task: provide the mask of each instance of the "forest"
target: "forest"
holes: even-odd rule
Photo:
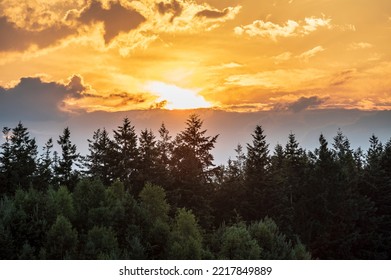
[[[43,147],[38,148],[36,142],[22,122],[11,128],[5,127],[2,132],[4,140],[0,147],[0,259],[250,259],[391,259],[391,139],[384,145],[375,135],[369,136],[369,147],[367,151],[352,148],[348,138],[339,129],[330,145],[321,134],[318,147],[312,151],[302,148],[293,133],[288,134],[286,144],[270,148],[262,125],[255,126],[250,143],[235,148],[236,156],[223,165],[215,166],[212,151],[218,140],[218,135],[209,135],[200,116],[194,114],[189,116],[182,131],[173,137],[163,122],[157,134],[148,129],[142,130],[138,136],[131,121],[126,117],[114,131],[98,128],[88,140],[88,153],[81,156],[71,138],[71,130],[67,127],[57,139],[49,139]]]

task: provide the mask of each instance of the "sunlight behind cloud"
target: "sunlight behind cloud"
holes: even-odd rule
[[[212,104],[208,102],[200,95],[199,95],[197,90],[191,89],[187,89],[181,88],[175,85],[168,84],[161,82],[154,81],[147,83],[146,88],[150,92],[159,96],[157,102],[161,102],[166,101],[165,108],[170,110],[175,109],[184,109],[203,108],[207,108],[212,107]]]

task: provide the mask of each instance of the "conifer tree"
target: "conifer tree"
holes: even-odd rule
[[[73,167],[76,162],[80,157],[77,151],[76,145],[72,143],[70,137],[71,133],[69,128],[67,127],[63,130],[63,134],[59,136],[59,140],[56,142],[60,145],[61,151],[61,156],[58,160],[57,164],[55,168],[56,179],[59,185],[66,185],[71,191],[76,186],[78,176],[76,171],[74,171]]]
[[[89,147],[89,153],[86,157],[87,174],[93,177],[98,178],[106,185],[110,185],[113,180],[112,171],[113,142],[109,137],[108,133],[106,129],[97,129],[93,134],[92,140],[88,139]]]
[[[51,137],[45,144],[43,148],[43,153],[40,157],[38,161],[37,168],[35,176],[34,185],[35,187],[44,190],[42,189],[47,189],[52,182],[53,176],[53,161],[51,153],[51,151],[53,147],[53,141]]]
[[[146,129],[142,131],[141,130],[141,134],[139,138],[139,162],[138,169],[139,173],[138,182],[139,186],[143,186],[147,182],[155,183],[159,183],[159,178],[158,151],[157,145],[156,138],[152,131]]]
[[[228,221],[238,214],[242,216],[246,213],[249,206],[246,200],[245,175],[245,169],[246,157],[240,144],[238,144],[236,150],[235,148],[236,155],[235,159],[229,159],[227,167],[223,167],[222,181],[214,185],[216,190],[214,194],[213,205],[214,213],[217,224],[220,224],[224,221]]]
[[[205,136],[207,130],[202,130],[203,122],[198,115],[193,114],[189,116],[188,120],[186,122],[187,128],[178,134],[175,140],[174,158],[175,162],[174,163],[177,170],[184,175],[194,176],[193,178],[189,177],[187,179],[191,181],[197,180],[205,183],[210,182],[214,171],[210,168],[214,166],[213,161],[213,156],[211,152],[216,142],[218,135],[214,136]]]
[[[185,130],[179,133],[175,140],[175,146],[173,151],[172,164],[172,175],[175,179],[170,195],[175,205],[192,209],[196,215],[202,217],[201,224],[205,222],[210,222],[210,196],[212,189],[208,187],[212,180],[215,171],[211,151],[214,147],[218,136],[206,136],[207,131],[202,128],[203,122],[198,115],[191,115],[187,121]]]
[[[160,138],[158,139],[156,144],[157,146],[158,154],[158,158],[160,163],[164,168],[167,172],[169,169],[169,165],[171,160],[173,149],[172,137],[169,133],[169,132],[164,123],[162,123],[160,128],[159,129],[159,134]]]
[[[285,147],[284,152],[283,174],[284,178],[284,190],[281,195],[285,196],[286,205],[284,206],[285,210],[283,210],[284,215],[280,227],[290,239],[294,233],[293,226],[293,222],[296,214],[295,212],[296,206],[302,198],[305,187],[304,182],[307,159],[304,150],[300,147],[295,135],[291,132],[288,137],[288,141]]]
[[[114,131],[113,154],[113,173],[114,179],[118,179],[124,183],[125,187],[129,189],[133,186],[132,193],[137,194],[140,190],[134,188],[135,181],[138,175],[137,170],[139,159],[138,149],[137,144],[137,137],[134,126],[131,124],[130,120],[126,117],[123,121],[122,126],[120,126]]]
[[[172,137],[169,132],[164,123],[162,123],[159,132],[159,137],[156,142],[157,154],[157,177],[160,185],[166,189],[170,189],[173,179],[171,175],[171,169],[172,157],[174,145],[172,139]]]
[[[250,220],[254,220],[265,216],[268,209],[271,205],[269,205],[269,195],[268,190],[270,183],[270,179],[268,171],[270,160],[268,146],[266,142],[266,136],[264,135],[264,131],[260,125],[257,125],[252,136],[252,144],[247,144],[247,153],[245,167],[246,193],[247,191],[246,200],[248,203],[246,218]]]
[[[37,146],[34,138],[30,137],[28,130],[20,121],[17,126],[11,130],[11,129],[5,127],[3,130],[3,134],[6,142],[1,145],[2,150],[0,158],[0,169],[3,179],[3,190],[12,193],[19,187],[27,189],[32,183],[33,175],[36,169]]]

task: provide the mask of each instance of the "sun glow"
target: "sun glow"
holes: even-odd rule
[[[197,90],[191,89],[187,89],[181,88],[177,86],[160,82],[155,81],[147,83],[146,89],[152,93],[158,95],[159,97],[156,102],[166,102],[164,107],[171,110],[174,109],[184,109],[207,108],[212,107],[212,104],[208,102],[200,95],[199,95]]]

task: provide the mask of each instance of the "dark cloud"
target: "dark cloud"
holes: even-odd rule
[[[81,83],[81,78],[75,75],[67,85],[53,82],[45,82],[38,78],[33,77],[22,78],[18,84],[11,88],[7,89],[0,87],[0,119],[5,120],[10,119],[43,121],[45,120],[60,119],[66,117],[66,113],[59,108],[63,105],[63,100],[68,97],[81,98],[81,89],[85,87]]]
[[[310,97],[301,97],[296,101],[288,105],[288,109],[292,110],[294,112],[299,112],[304,110],[308,108],[311,108],[316,107],[324,102],[324,100],[316,96],[312,96]]]
[[[28,48],[32,45],[36,45],[40,48],[47,47],[54,44],[60,40],[72,34],[73,32],[71,29],[65,26],[53,26],[49,28],[39,31],[30,31],[22,29],[18,27],[14,24],[8,21],[6,17],[0,17],[0,51],[19,51],[24,50]]]
[[[149,109],[164,109],[167,104],[167,100],[162,100],[164,101],[153,103],[155,104],[151,105]]]
[[[74,75],[70,80],[70,81],[67,86],[67,90],[74,94],[80,95],[81,93],[85,92],[88,88],[84,85],[81,77],[76,75]]]
[[[110,94],[109,97],[106,97],[104,98],[109,100],[112,99],[118,100],[118,102],[113,106],[115,107],[128,106],[126,105],[133,104],[137,104],[144,103],[146,100],[143,95],[144,94],[135,94],[124,92],[122,93],[118,93]]]
[[[159,12],[159,13],[163,15],[168,13],[172,14],[171,21],[170,19],[171,23],[176,17],[180,16],[183,10],[183,8],[181,4],[178,1],[174,0],[173,0],[169,3],[160,2],[157,4],[157,8]]]
[[[356,72],[357,72],[356,69],[347,69],[349,70],[345,70],[338,73],[333,77],[330,83],[330,86],[339,86],[344,84],[353,79]]]
[[[241,111],[254,111],[259,110],[259,107],[255,105],[242,105],[238,104],[240,105],[232,105],[224,107],[224,109],[236,111],[238,110]]]
[[[84,24],[90,24],[96,22],[103,22],[105,28],[104,39],[107,44],[122,32],[127,32],[138,27],[145,19],[141,14],[136,11],[126,8],[117,3],[112,3],[109,9],[104,9],[101,3],[93,0],[81,13],[79,17],[75,11],[68,11],[67,20],[77,20]],[[48,47],[71,35],[76,33],[75,29],[60,23],[39,31],[26,30],[18,27],[4,16],[0,18],[0,51],[22,51],[27,49],[34,44],[39,48],[43,48]]]
[[[197,17],[204,17],[213,19],[218,18],[220,18],[226,16],[228,14],[229,10],[227,8],[222,11],[218,11],[205,9],[206,10],[201,11],[196,14]]]
[[[104,38],[106,45],[108,43],[122,32],[128,32],[138,27],[142,23],[146,20],[141,14],[134,10],[128,9],[124,7],[119,3],[112,3],[109,9],[103,8],[101,3],[96,1],[92,1],[89,6],[84,9],[80,14],[79,21],[85,24],[90,24],[96,22],[103,22],[105,27],[105,31]]]

